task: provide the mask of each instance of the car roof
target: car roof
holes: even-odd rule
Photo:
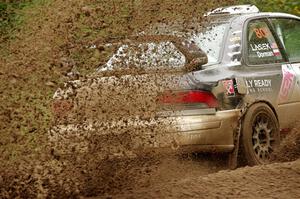
[[[257,13],[245,14],[242,14],[248,18],[257,17],[276,17],[291,18],[300,19],[300,17],[290,14],[286,13],[274,12],[261,12]]]
[[[237,20],[239,22],[244,21],[250,18],[261,17],[275,17],[288,18],[292,18],[300,20],[300,17],[290,14],[286,13],[274,12],[260,12],[258,8],[254,5],[248,4],[246,5],[237,5],[217,8],[205,14],[204,16],[211,18],[221,19],[224,18],[228,19],[229,21],[233,21]]]
[[[300,17],[290,14],[285,13],[273,12],[261,12],[257,13],[241,14],[222,14],[210,15],[206,17],[213,19],[209,22],[221,22],[237,24],[244,24],[247,20],[257,18],[263,17],[268,18],[278,17],[279,18],[289,18],[293,19],[300,20]]]

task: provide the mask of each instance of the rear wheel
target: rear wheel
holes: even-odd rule
[[[247,112],[244,118],[242,125],[242,145],[245,157],[249,165],[265,164],[269,163],[271,154],[274,150],[275,147],[279,144],[280,140],[280,131],[278,121],[273,111],[267,104],[263,103],[258,103],[251,106]]]

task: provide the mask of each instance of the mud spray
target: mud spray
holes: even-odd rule
[[[154,117],[157,108],[153,95],[148,98],[136,94],[147,91],[137,85],[131,85],[119,90],[112,87],[101,88],[99,83],[92,91],[93,95],[87,95],[91,92],[84,86],[82,92],[74,94],[72,106],[82,107],[71,113],[63,114],[68,108],[60,110],[62,117],[55,119],[51,111],[53,103],[52,98],[53,94],[62,83],[70,80],[67,74],[77,69],[83,75],[80,79],[85,79],[85,74],[89,74],[106,61],[115,50],[103,48],[103,44],[122,40],[129,35],[135,35],[143,31],[153,33],[168,32],[178,28],[177,32],[195,30],[192,21],[201,21],[203,14],[211,8],[234,3],[234,1],[211,1],[205,4],[201,1],[140,1],[110,1],[54,0],[48,2],[38,1],[21,11],[25,21],[22,26],[16,27],[10,36],[1,37],[0,75],[1,81],[0,126],[1,130],[0,149],[0,198],[77,198],[81,196],[135,197],[151,193],[149,196],[190,197],[208,194],[215,196],[223,195],[223,192],[210,192],[221,186],[223,191],[231,190],[232,184],[225,182],[223,187],[219,183],[224,179],[234,179],[243,183],[252,182],[253,178],[243,177],[244,173],[256,172],[248,168],[238,171],[242,179],[231,177],[235,174],[220,173],[215,177],[203,177],[201,181],[197,181],[196,177],[226,169],[224,156],[169,153],[165,155],[152,151],[132,150],[142,148],[140,142],[155,146],[156,140],[151,137],[142,137],[138,132],[149,131],[153,134],[158,135],[165,131],[166,125],[130,128],[113,124],[101,125],[96,129],[89,128],[89,118],[96,118],[99,123],[115,119],[128,123],[123,117],[139,112],[145,119]],[[275,157],[283,161],[296,159],[299,155],[299,132],[295,131],[284,143]],[[69,123],[80,124],[64,130],[56,128]],[[160,195],[160,188],[169,183],[163,190],[170,190]],[[258,174],[265,176],[261,172],[266,170],[262,167],[258,167]],[[119,77],[115,77],[123,84],[125,80]],[[205,183],[215,189],[207,189]],[[146,93],[159,92],[155,89]],[[94,82],[86,82],[90,87]],[[87,48],[93,45],[97,48]]]

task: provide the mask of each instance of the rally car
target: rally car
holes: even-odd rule
[[[98,74],[107,74],[92,80],[68,82],[65,87],[57,90],[54,96],[54,112],[61,114],[60,110],[77,110],[77,117],[84,115],[86,123],[85,129],[108,131],[116,126],[123,126],[116,132],[125,134],[129,132],[127,126],[134,126],[134,132],[138,132],[143,127],[162,125],[168,126],[157,133],[152,129],[147,138],[156,140],[151,144],[142,145],[146,148],[167,148],[180,149],[189,148],[195,151],[220,151],[229,153],[231,159],[236,159],[239,147],[250,165],[268,163],[272,153],[280,141],[281,132],[288,130],[300,117],[300,18],[293,15],[281,13],[268,13],[260,12],[254,5],[242,5],[214,9],[205,15],[205,25],[200,32],[188,33],[185,38],[188,42],[165,38],[161,40],[138,40],[134,42],[130,40],[120,46],[110,60],[98,69]],[[135,102],[150,99],[150,94],[156,107],[150,108],[155,114],[146,115],[144,109],[138,107],[145,107],[145,103],[135,103],[127,104],[129,98]],[[60,124],[60,128],[76,130],[74,121],[67,124]],[[89,107],[98,107],[102,112],[83,114],[87,109],[94,109]],[[122,67],[134,69],[132,74],[119,72]],[[101,93],[101,99],[90,93],[92,87]],[[84,106],[80,106],[77,100],[73,100],[79,96],[85,99]],[[167,72],[155,67],[156,65],[169,66]],[[141,89],[138,85],[151,85],[151,89]],[[123,104],[121,101],[126,93],[130,93]],[[108,129],[103,127],[103,123],[111,123]],[[141,149],[141,145],[137,145],[132,148]],[[117,91],[117,95],[112,94],[112,90]],[[184,70],[177,70],[183,66]],[[150,116],[144,120],[145,115]],[[146,138],[139,141],[145,142]],[[112,116],[117,111],[117,115]],[[137,133],[139,137],[144,137]]]

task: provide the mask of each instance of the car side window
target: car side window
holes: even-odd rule
[[[295,19],[281,18],[275,18],[270,20],[285,49],[288,57],[291,62],[300,62],[300,21]]]
[[[276,41],[266,21],[261,19],[257,19],[259,20],[253,20],[248,23],[247,31],[248,31],[247,37],[248,55],[248,61],[250,65],[267,64],[274,63],[283,62],[283,58]]]

